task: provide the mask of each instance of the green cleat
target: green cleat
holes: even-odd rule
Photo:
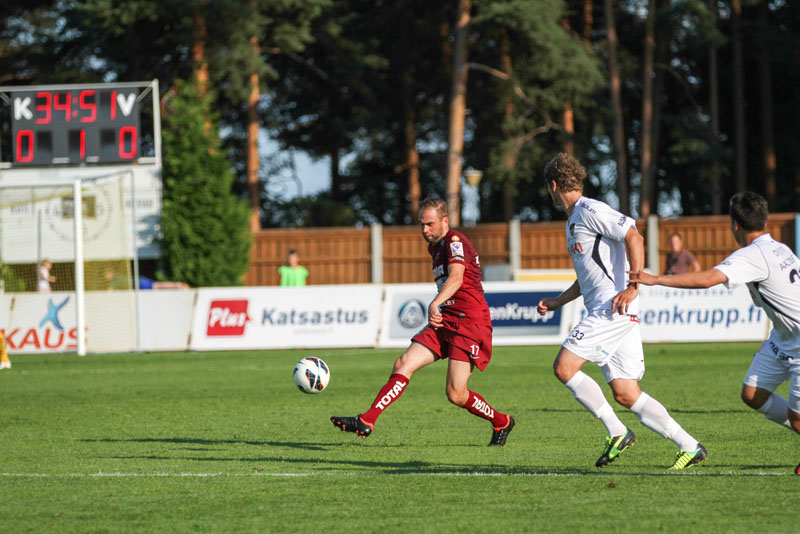
[[[679,470],[699,464],[707,458],[707,450],[703,445],[698,443],[697,449],[690,451],[678,451],[673,465],[668,469],[672,470]]]
[[[615,436],[608,436],[606,439],[606,445],[603,453],[596,462],[596,467],[603,467],[609,464],[615,460],[623,450],[637,442],[637,439],[634,433],[629,429],[627,429],[625,435]]]

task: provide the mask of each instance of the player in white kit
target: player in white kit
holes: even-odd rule
[[[706,288],[723,283],[729,290],[746,283],[755,305],[763,309],[773,324],[769,336],[754,356],[743,382],[741,397],[745,404],[762,413],[768,419],[800,433],[800,261],[790,248],[772,238],[766,231],[768,208],[766,200],[755,192],[740,192],[733,196],[730,205],[731,228],[736,241],[741,247],[712,269],[669,276],[654,276],[641,272],[630,272],[631,279],[647,285],[660,285],[679,288]],[[790,381],[789,400],[774,393],[775,389],[786,380]],[[800,464],[795,469],[795,474],[800,474]]]
[[[580,369],[588,361],[599,365],[616,401],[636,414],[642,424],[675,443],[679,450],[670,469],[681,469],[701,463],[708,456],[705,447],[683,429],[659,402],[640,389],[638,382],[644,374],[644,359],[638,321],[638,284],[627,281],[629,266],[626,250],[627,245],[632,269],[638,271],[644,266],[644,244],[633,220],[599,201],[583,197],[583,182],[587,173],[578,161],[562,153],[549,162],[545,169],[547,187],[555,204],[563,208],[569,216],[566,226],[567,245],[577,276],[577,281],[556,298],[543,298],[537,306],[541,315],[559,308],[582,295],[588,315],[576,325],[563,344],[554,362],[554,374],[571,390],[576,400],[605,425],[608,435],[603,453],[596,462],[596,467],[603,467],[615,460],[622,451],[637,441],[635,434],[622,423],[605,397],[599,385]]]

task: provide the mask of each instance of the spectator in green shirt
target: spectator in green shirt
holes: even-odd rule
[[[280,277],[279,286],[292,286],[294,287],[306,285],[306,281],[310,272],[304,267],[299,264],[299,253],[294,249],[288,250],[287,263],[289,264],[280,266],[278,270]]]

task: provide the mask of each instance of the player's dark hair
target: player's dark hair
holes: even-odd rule
[[[737,193],[731,198],[730,205],[730,213],[731,219],[737,223],[740,227],[748,231],[760,231],[765,229],[768,217],[768,205],[766,199],[757,193],[747,191]]]
[[[418,213],[420,218],[424,211],[430,209],[435,209],[439,218],[441,219],[448,216],[447,204],[443,199],[437,198],[428,197],[420,202],[419,209]]]
[[[578,160],[564,153],[560,153],[546,165],[544,172],[544,177],[549,188],[550,181],[555,181],[559,189],[565,192],[572,191],[583,191],[583,182],[587,175],[585,168],[580,163]]]

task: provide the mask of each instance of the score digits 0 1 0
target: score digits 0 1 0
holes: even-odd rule
[[[44,89],[14,92],[11,101],[13,153],[12,166],[37,166],[70,165],[133,162],[139,158],[140,130],[138,88],[113,88],[104,87],[72,89]]]

